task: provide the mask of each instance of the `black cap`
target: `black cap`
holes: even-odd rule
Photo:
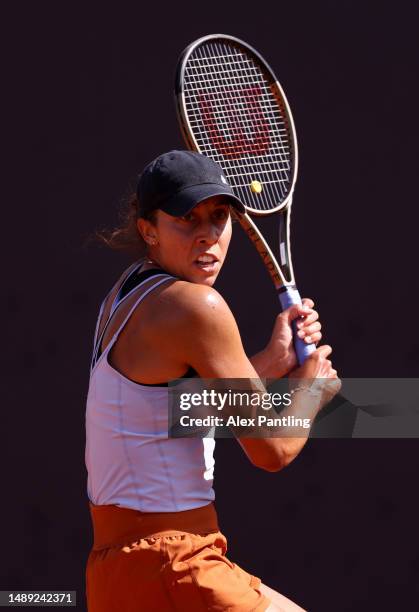
[[[186,214],[198,203],[207,198],[219,195],[227,196],[231,205],[241,212],[245,211],[244,206],[234,193],[220,167],[214,161],[199,153],[183,150],[173,150],[158,157],[146,166],[139,178],[137,188],[137,194],[139,203],[138,216],[144,217],[153,210],[160,209],[173,216],[182,216]]]

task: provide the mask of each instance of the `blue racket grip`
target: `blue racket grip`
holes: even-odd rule
[[[316,348],[314,344],[308,344],[298,337],[296,323],[298,319],[297,319],[292,322],[293,334],[293,341],[296,354],[299,365],[303,364],[310,354],[314,352]],[[283,310],[284,310],[295,304],[301,304],[301,298],[297,289],[291,286],[285,286],[279,293],[279,299]]]

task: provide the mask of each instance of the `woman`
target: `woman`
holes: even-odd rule
[[[94,531],[94,544],[86,567],[88,612],[181,611],[226,610],[240,612],[301,609],[225,558],[226,540],[218,529],[212,484],[214,439],[167,438],[167,381],[197,375],[203,378],[277,378],[290,373],[304,379],[327,378],[335,383],[313,408],[313,416],[338,389],[337,375],[328,359],[331,347],[319,347],[301,368],[296,369],[296,359],[292,346],[291,321],[300,317],[298,334],[308,342],[320,342],[320,324],[311,300],[304,300],[303,306],[294,306],[278,316],[269,345],[251,359],[246,356],[234,317],[222,297],[212,288],[226,256],[232,232],[230,207],[244,210],[217,165],[201,154],[174,150],[155,159],[141,174],[129,224],[106,239],[111,246],[117,246],[133,237],[135,249],[145,243],[147,255],[127,269],[102,303],[97,325],[86,413],[88,488]],[[303,447],[305,438],[240,438],[240,443],[253,465],[275,472],[289,463]]]

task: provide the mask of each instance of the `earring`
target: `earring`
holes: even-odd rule
[[[150,238],[148,242],[150,243],[148,244],[155,246],[153,245],[157,245],[158,242],[157,239],[153,238]]]

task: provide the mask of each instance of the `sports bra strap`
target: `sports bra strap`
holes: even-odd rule
[[[129,277],[126,278],[120,289],[113,302],[109,313],[108,318],[96,343],[94,347],[94,354],[96,355],[98,351],[98,348],[101,344],[105,333],[112,316],[119,305],[122,303],[139,288],[148,282],[152,278],[156,278],[169,276],[165,273],[156,273],[153,277],[148,276],[145,278],[134,287],[123,297],[118,300],[121,290],[125,284],[129,279]],[[102,315],[100,313],[99,317]]]
[[[149,293],[168,280],[175,280],[177,278],[166,273],[157,273],[153,278],[157,280],[141,294],[130,309],[128,313],[119,327],[112,337],[105,349],[98,358],[98,352],[106,329],[115,310],[128,296],[133,294],[135,290],[143,286],[146,282],[150,281],[150,277],[149,277],[142,281],[117,303],[111,312],[105,325],[102,333],[95,347],[91,365],[91,372],[92,372],[99,359],[107,352],[109,352],[125,325],[136,308]]]
[[[118,337],[134,310],[149,293],[165,282],[169,280],[174,280],[175,277],[168,275],[162,275],[158,274],[159,277],[164,276],[161,278],[150,287],[146,291],[140,295],[131,308],[120,326],[113,336],[111,340],[106,349],[107,350],[109,345],[114,343]],[[141,283],[137,286],[139,287],[144,283]]]
[[[94,354],[97,345],[99,328],[100,328],[100,324],[105,307],[105,305],[110,295],[116,290],[119,284],[119,288],[116,294],[118,296],[120,289],[125,283],[128,278],[132,276],[132,273],[140,268],[143,265],[144,261],[142,258],[142,260],[135,262],[130,266],[126,270],[106,295],[101,304],[95,330],[93,344],[93,352]],[[103,329],[102,331],[101,337],[103,334]]]

